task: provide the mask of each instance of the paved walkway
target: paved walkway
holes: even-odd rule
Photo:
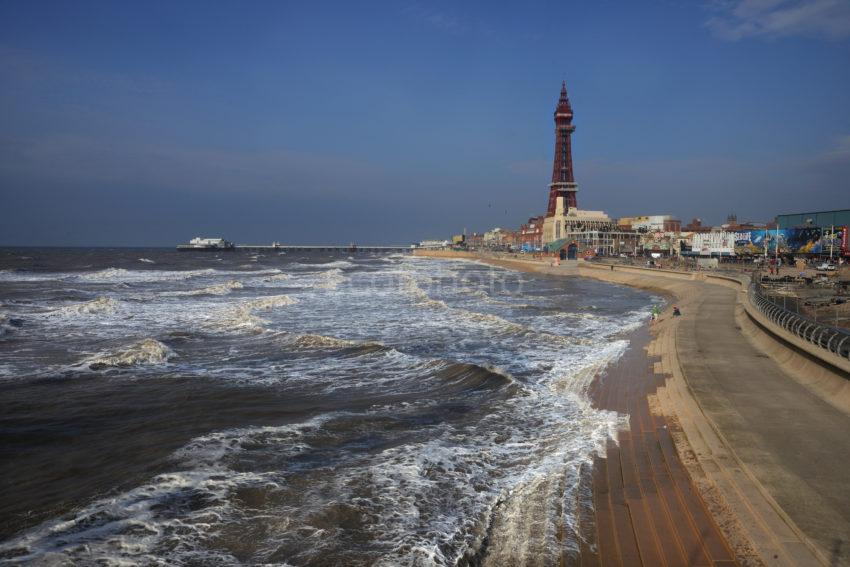
[[[755,349],[741,334],[735,320],[736,290],[701,282],[694,282],[700,289],[691,308],[697,316],[683,317],[676,332],[676,346],[680,364],[690,390],[704,413],[710,418],[737,456],[797,526],[809,538],[814,541],[832,565],[850,565],[850,420],[848,416],[816,396],[784,373],[774,361]]]

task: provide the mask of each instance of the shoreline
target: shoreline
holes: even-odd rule
[[[744,443],[724,416],[731,408],[711,403],[711,382],[728,363],[722,360],[705,359],[697,337],[700,327],[694,320],[716,317],[714,311],[703,311],[706,292],[722,296],[725,311],[732,311],[731,323],[739,336],[736,347],[751,359],[759,359],[791,382],[790,374],[761,352],[741,317],[746,317],[732,281],[705,281],[705,277],[673,271],[615,270],[578,261],[555,267],[542,261],[491,257],[469,253],[439,251],[416,254],[436,258],[464,258],[519,271],[566,276],[579,276],[642,289],[664,296],[668,301],[646,344],[626,362],[635,345],[593,381],[590,394],[599,396],[601,391],[616,392],[620,409],[625,395],[630,427],[616,442],[610,439],[605,456],[594,459],[593,475],[597,547],[582,546],[589,564],[620,562],[627,564],[695,564],[694,552],[708,554],[709,564],[776,565],[847,565],[847,554],[841,550],[841,538],[830,552],[803,506],[795,506],[791,496],[805,481],[765,482],[766,477],[789,475],[785,452],[764,467],[753,455],[768,450],[755,442]],[[682,309],[683,317],[672,318],[672,299]],[[695,540],[692,529],[674,533],[669,530],[683,526],[697,527]],[[840,521],[830,509],[820,519]],[[646,386],[640,394],[628,386],[637,383]],[[791,518],[802,519],[804,531]],[[788,513],[781,505],[790,502]],[[724,558],[724,550],[733,554]]]
[[[581,564],[626,565],[756,564],[751,547],[732,532],[722,534],[718,524],[737,528],[733,518],[706,504],[693,480],[694,475],[679,456],[686,449],[674,440],[673,427],[650,399],[665,382],[665,377],[654,372],[656,358],[649,354],[660,330],[671,323],[673,304],[679,297],[679,290],[650,281],[610,281],[606,278],[596,278],[607,282],[639,288],[665,298],[665,304],[657,322],[626,333],[630,344],[623,356],[597,374],[587,390],[593,407],[628,415],[629,426],[618,430],[616,439],[609,438],[604,455],[595,455],[588,483],[593,496],[592,526],[582,526]],[[436,258],[464,258],[518,271],[555,276],[580,275],[576,270],[535,261],[485,257],[474,255],[450,256],[443,253]]]
[[[750,542],[740,537],[741,529],[734,516],[716,503],[717,497],[695,483],[704,474],[695,462],[687,462],[680,456],[693,452],[676,421],[666,418],[657,401],[657,389],[664,386],[665,377],[654,371],[658,356],[652,356],[658,335],[672,324],[672,308],[682,297],[681,286],[670,286],[647,280],[597,277],[600,281],[637,288],[664,297],[665,303],[657,322],[628,333],[629,346],[623,356],[596,376],[590,386],[588,394],[595,407],[628,415],[629,427],[618,430],[617,439],[609,439],[604,455],[595,455],[591,475],[595,520],[591,539],[596,546],[582,545],[582,563],[607,565],[716,564],[760,564]],[[561,268],[522,260],[477,258],[483,262],[510,269],[547,275],[563,276]]]

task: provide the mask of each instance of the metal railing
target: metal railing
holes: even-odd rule
[[[767,288],[754,278],[750,285],[749,293],[752,304],[766,317],[775,324],[815,346],[822,348],[842,358],[850,360],[850,331],[830,326],[816,321],[790,310],[783,306],[783,299],[776,295],[769,293]]]

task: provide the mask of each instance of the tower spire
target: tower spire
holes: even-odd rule
[[[562,87],[560,92],[560,96],[556,112],[559,111],[566,111],[571,113],[572,111],[568,97],[565,81],[562,81]]]
[[[555,154],[553,164],[552,182],[550,184],[550,190],[547,216],[555,216],[558,196],[565,196],[564,205],[565,209],[577,208],[577,201],[576,196],[577,186],[574,181],[571,151],[571,135],[575,128],[572,122],[573,114],[567,93],[565,81],[563,81],[559,99],[554,113],[555,129]]]

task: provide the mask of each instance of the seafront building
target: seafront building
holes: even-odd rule
[[[518,232],[517,244],[520,249],[526,252],[537,251],[541,250],[543,245],[543,225],[546,217],[542,215],[529,218],[527,224],[522,224]]]
[[[850,209],[843,209],[839,210],[782,214],[777,216],[778,229],[786,229],[806,227],[814,227],[824,229],[830,229],[833,227],[846,227],[850,226]]]
[[[687,233],[693,233],[710,232],[713,228],[709,225],[704,225],[701,218],[693,218],[689,224],[681,228],[682,232]]]
[[[618,227],[622,230],[634,230],[640,232],[650,232],[679,233],[681,230],[681,221],[673,218],[672,215],[647,215],[649,216],[626,217],[622,217],[617,220]]]

